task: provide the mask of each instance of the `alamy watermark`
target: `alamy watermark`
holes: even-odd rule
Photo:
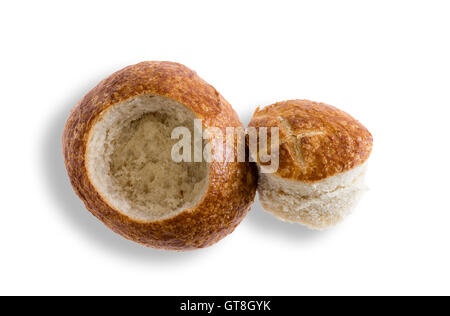
[[[277,171],[279,166],[279,127],[270,127],[270,135],[267,127],[249,127],[245,129],[241,127],[227,127],[224,134],[220,128],[214,127],[209,127],[203,130],[202,120],[195,118],[194,123],[193,136],[189,128],[181,126],[174,129],[171,134],[171,139],[180,139],[173,146],[171,152],[172,160],[176,162],[200,162],[204,161],[209,162],[234,162],[259,161],[261,166],[261,172],[266,173],[273,173]],[[246,155],[246,138],[248,141],[248,155]],[[203,140],[208,140],[204,145]]]

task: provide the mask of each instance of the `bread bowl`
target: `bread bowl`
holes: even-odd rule
[[[175,250],[188,250],[210,246],[233,231],[247,213],[253,201],[256,189],[257,176],[256,169],[248,162],[175,162],[170,157],[171,148],[176,140],[170,138],[173,127],[184,126],[194,133],[193,119],[201,119],[202,128],[217,127],[222,130],[228,127],[242,127],[241,122],[229,103],[210,85],[200,78],[195,72],[180,64],[171,62],[143,62],[122,69],[101,82],[86,95],[71,111],[63,132],[63,153],[68,175],[75,191],[90,212],[111,229],[128,239],[150,247]],[[213,152],[215,144],[207,137],[203,142],[210,145]]]
[[[372,136],[364,126],[348,114],[330,105],[306,100],[290,100],[273,104],[255,112],[248,126],[257,129],[264,127],[278,127],[279,146],[270,150],[276,150],[279,158],[277,171],[272,173],[264,172],[265,164],[260,161],[258,152],[252,151],[252,155],[257,162],[259,171],[258,196],[263,208],[282,220],[299,223],[315,229],[322,229],[335,225],[351,212],[365,188],[364,179],[368,159],[372,149]],[[271,129],[267,129],[269,134],[268,139],[272,139]]]

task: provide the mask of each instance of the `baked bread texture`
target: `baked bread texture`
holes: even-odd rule
[[[225,132],[226,127],[242,127],[240,120],[231,106],[214,88],[199,77],[195,72],[180,64],[171,62],[143,62],[122,69],[101,82],[84,97],[71,111],[63,133],[63,151],[66,167],[72,186],[89,211],[111,229],[126,238],[150,247],[175,250],[188,250],[210,246],[233,231],[247,213],[254,199],[257,180],[257,169],[248,162],[222,162],[218,161],[176,162],[171,158],[171,152],[177,140],[170,137],[174,127],[186,127],[193,136],[197,131],[193,119],[201,119],[202,129],[216,127]],[[210,135],[201,141],[214,152],[220,144],[213,142]],[[237,152],[235,139],[233,153]]]
[[[337,224],[352,211],[365,187],[364,179],[367,163],[372,147],[372,136],[364,126],[348,114],[330,105],[306,100],[291,100],[281,102],[256,110],[248,126],[257,128],[267,127],[269,145],[272,136],[270,127],[279,127],[279,146],[270,150],[278,151],[279,161],[278,171],[271,173],[264,173],[265,164],[260,161],[258,152],[251,152],[256,161],[260,172],[258,186],[259,199],[264,209],[282,220],[299,223],[315,229],[322,229]]]

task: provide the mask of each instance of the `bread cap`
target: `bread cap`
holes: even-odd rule
[[[372,149],[372,136],[363,125],[346,113],[332,106],[307,100],[290,100],[277,103],[256,111],[248,126],[257,128],[266,127],[268,134],[268,143],[271,142],[271,127],[279,127],[279,148],[271,148],[279,153],[279,169],[273,173],[260,172],[258,186],[259,199],[264,209],[278,218],[286,221],[299,223],[315,229],[321,229],[336,225],[352,212],[365,188],[364,179],[368,158]],[[265,167],[260,161],[258,152],[252,152],[254,159],[258,160],[259,170]]]
[[[97,173],[95,164],[88,165],[88,149],[93,127],[105,120],[111,109],[119,107],[143,96],[156,96],[180,104],[193,112],[196,118],[202,119],[202,128],[217,127],[223,130],[230,126],[241,127],[242,125],[237,115],[230,105],[214,88],[199,77],[195,72],[180,64],[171,62],[154,62],[141,63],[124,68],[102,81],[85,96],[72,110],[64,128],[63,137],[63,152],[68,175],[75,191],[90,212],[111,229],[126,238],[150,247],[177,250],[187,250],[210,246],[234,230],[247,213],[254,199],[257,177],[256,170],[251,164],[244,162],[212,162],[208,164],[207,183],[202,196],[198,199],[197,203],[166,218],[151,220],[134,217],[112,205],[114,197],[108,196],[94,184],[89,173]]]

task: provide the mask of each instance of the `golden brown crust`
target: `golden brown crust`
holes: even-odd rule
[[[254,166],[248,163],[224,163],[214,162],[210,163],[209,186],[202,201],[196,206],[168,219],[152,222],[140,222],[122,214],[108,205],[98,193],[88,177],[85,162],[86,149],[89,132],[101,113],[113,105],[143,94],[159,95],[173,99],[191,109],[203,122],[204,128],[212,126],[224,129],[229,126],[243,126],[237,115],[230,105],[214,88],[199,77],[195,72],[180,64],[169,62],[143,62],[122,69],[101,82],[93,89],[72,109],[63,133],[63,151],[66,167],[72,186],[89,211],[114,231],[129,239],[151,247],[176,250],[185,250],[205,247],[213,244],[234,230],[247,213],[254,199],[257,177]]]
[[[364,126],[348,114],[332,106],[307,100],[291,100],[276,103],[266,107],[261,110],[257,109],[249,125],[254,127],[279,127],[279,169],[275,174],[284,178],[308,182],[318,181],[348,170],[360,165],[368,159],[372,148],[372,136]],[[267,132],[270,136],[270,128]]]

